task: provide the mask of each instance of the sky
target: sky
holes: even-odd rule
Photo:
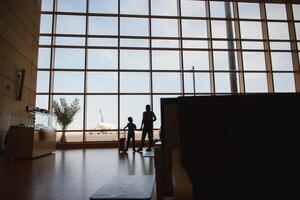
[[[86,129],[93,129],[100,119],[99,110],[101,109],[105,122],[118,125],[118,96],[112,94],[118,92],[118,72],[95,72],[89,71],[87,75],[87,93],[111,93],[111,95],[87,95],[87,118]],[[120,124],[122,128],[126,124],[127,116],[132,116],[139,127],[144,106],[150,103],[150,95],[121,95],[120,100]],[[84,93],[84,71],[71,72],[55,71],[54,76],[53,91],[59,93]],[[118,49],[96,49],[90,48],[87,52],[87,69],[118,70]],[[120,93],[150,93],[150,72],[120,72]],[[85,50],[81,48],[56,48],[54,65],[54,69],[84,69],[85,63]],[[121,49],[120,54],[120,68],[126,70],[150,70],[150,50],[129,50]],[[263,42],[249,42],[243,41],[242,45],[244,49],[256,49],[259,51],[243,51],[243,62],[245,70],[265,71],[265,59],[263,51]],[[181,80],[180,73],[173,73],[153,72],[153,93],[181,93]],[[152,50],[152,70],[180,70],[180,52],[167,50]],[[92,16],[88,18],[89,23],[88,34],[93,35],[118,35],[118,17],[106,17]],[[149,20],[146,18],[120,17],[120,35],[125,36],[149,36]],[[56,32],[60,34],[85,34],[86,16],[58,15]],[[178,37],[178,19],[153,18],[151,22],[152,30],[152,36],[165,37]],[[208,51],[185,51],[183,53],[183,69],[190,70],[194,65],[196,70],[210,70]],[[182,37],[207,38],[207,24],[205,20],[182,19]],[[247,92],[267,92],[267,82],[266,73],[249,73],[244,74]],[[121,0],[120,14],[131,14],[148,15],[148,0]],[[152,0],[152,15],[177,16],[177,0]],[[262,39],[261,21],[241,21],[240,26],[242,39]],[[295,91],[293,73],[277,73],[273,75],[276,92],[291,92]],[[292,61],[290,52],[271,52],[273,70],[293,71]],[[205,17],[205,1],[198,1],[182,0],[182,16]],[[117,0],[90,0],[89,13],[106,13],[117,14]],[[287,23],[275,22],[268,22],[269,39],[289,40],[289,36]],[[58,11],[86,13],[86,0],[58,0]],[[240,19],[260,19],[259,7],[257,3],[239,3],[239,13]],[[284,4],[266,4],[267,18],[277,20],[287,20]],[[210,93],[210,73],[204,72],[195,74],[196,80],[196,91],[200,93]],[[222,93],[230,92],[230,81],[228,73],[219,72],[215,73],[216,91]],[[228,51],[213,51],[215,70],[228,70]],[[212,38],[227,38],[226,25],[224,20],[212,20]],[[49,89],[49,71],[38,71],[37,93],[46,93]],[[114,38],[88,38],[88,46],[105,46],[118,47],[118,40]],[[84,47],[86,38],[56,37],[56,45],[74,45]],[[38,67],[42,69],[50,69],[50,48],[40,48]],[[120,47],[149,47],[149,41],[145,39],[120,39]],[[211,17],[221,18],[225,16],[224,2],[211,2]],[[180,44],[177,40],[157,40],[152,40],[152,47],[171,48],[178,48]],[[42,14],[40,33],[50,33],[52,21],[51,15]],[[208,42],[201,40],[189,41],[183,39],[183,48],[208,48]],[[184,88],[186,92],[193,92],[192,73],[186,71],[184,75]],[[69,129],[83,129],[83,109],[81,109],[74,122],[70,125]],[[270,50],[290,50],[289,42],[270,42]],[[177,97],[173,94],[154,95],[154,110],[160,119],[160,98],[165,96],[170,97]],[[64,96],[70,102],[76,98],[80,100],[81,108],[83,108],[84,95],[54,95],[55,101]],[[37,95],[37,106],[47,108],[47,101],[48,95]],[[42,11],[51,11],[53,0],[42,0]],[[227,42],[213,40],[214,49],[227,49]],[[40,45],[51,45],[51,37],[42,36],[40,40]],[[294,18],[300,21],[300,6],[294,5]],[[296,23],[296,33],[300,36],[300,24]],[[159,119],[155,126],[160,127]]]

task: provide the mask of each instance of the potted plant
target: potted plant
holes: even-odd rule
[[[60,98],[60,100],[59,102],[55,101],[53,101],[53,109],[54,113],[57,117],[57,122],[60,126],[62,130],[62,134],[60,140],[60,142],[64,143],[66,142],[66,138],[65,133],[69,124],[71,124],[74,119],[75,115],[77,114],[80,109],[79,103],[79,99],[75,98],[75,100],[69,105],[66,100],[65,98]]]

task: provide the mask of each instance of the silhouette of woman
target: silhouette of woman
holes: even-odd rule
[[[148,132],[149,146],[146,150],[146,151],[151,151],[153,143],[153,122],[157,119],[155,114],[152,110],[151,112],[151,107],[150,105],[146,105],[146,110],[147,111],[143,112],[143,116],[141,125],[142,135],[141,145],[139,149],[136,151],[142,151],[143,145],[144,147],[145,138]]]

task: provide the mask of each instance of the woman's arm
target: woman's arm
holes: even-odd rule
[[[153,122],[157,120],[155,113],[153,111]]]
[[[143,115],[141,125],[140,130],[142,130],[144,123],[144,114],[146,113],[143,113]]]

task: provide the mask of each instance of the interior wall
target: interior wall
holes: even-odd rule
[[[17,125],[21,123],[27,124],[32,122],[33,117],[25,112],[26,105],[35,106],[35,101],[37,64],[40,14],[40,0],[1,0],[0,3],[0,148],[3,148],[3,143],[5,135],[11,124],[12,125]],[[21,100],[17,102],[17,72],[22,69],[26,69],[24,82],[23,95]]]

